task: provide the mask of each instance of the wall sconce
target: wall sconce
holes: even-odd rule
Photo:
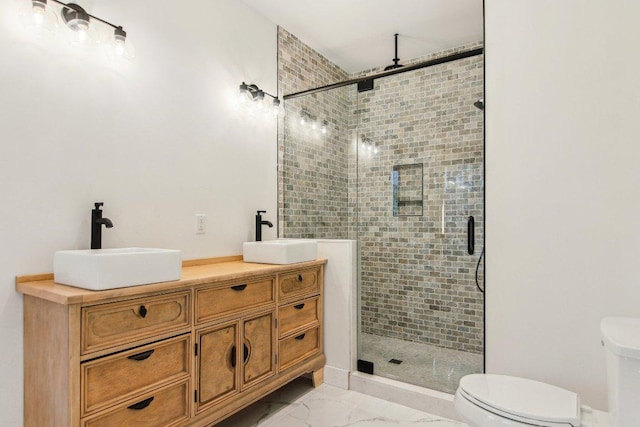
[[[57,15],[50,4],[54,3],[60,6],[59,16],[68,29],[77,34],[78,41],[85,41],[88,37],[89,30],[95,21],[110,27],[113,29],[112,37],[109,44],[110,49],[115,56],[132,58],[134,55],[134,50],[122,26],[116,25],[90,14],[81,6],[75,3],[67,3],[57,0],[27,0],[31,7],[25,6],[26,10],[23,10],[26,25],[35,29],[43,29],[49,31],[53,31],[57,28],[58,20]]]
[[[240,101],[243,102],[247,100],[247,99],[259,103],[255,105],[260,109],[264,108],[263,107],[265,95],[269,96],[273,99],[271,107],[274,115],[279,114],[280,106],[280,102],[279,98],[264,91],[260,89],[257,85],[253,84],[248,85],[243,81],[239,87],[240,93]]]

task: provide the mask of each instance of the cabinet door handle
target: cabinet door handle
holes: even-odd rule
[[[141,361],[148,359],[154,352],[154,349],[152,349],[141,353],[129,356],[128,355],[128,359],[132,360]]]
[[[300,335],[295,337],[294,339],[297,340],[302,340],[304,339],[306,334],[304,333]]]
[[[231,289],[235,291],[243,291],[247,286],[247,284],[243,284],[239,285],[231,286]]]
[[[243,364],[246,364],[249,358],[250,354],[248,346],[245,344],[243,344]],[[231,350],[230,358],[231,366],[234,367],[236,366],[236,346],[234,345]]]
[[[135,404],[128,406],[128,409],[135,410],[140,410],[144,409],[150,405],[150,403],[154,400],[153,396],[149,398]]]
[[[139,313],[142,318],[145,318],[147,314],[148,310],[147,309],[144,305],[141,305],[139,309]]]
[[[303,277],[300,273],[297,277],[298,282],[302,282],[303,281]]]
[[[243,344],[243,363],[246,364],[249,358],[249,354],[250,355],[248,346],[245,344]]]
[[[230,353],[230,360],[232,368],[235,368],[236,364],[236,345],[232,346]]]
[[[302,303],[294,306],[295,309],[300,310],[304,308],[305,304],[306,303]]]

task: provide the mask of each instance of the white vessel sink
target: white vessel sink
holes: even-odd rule
[[[289,239],[279,239],[277,240],[254,242],[247,242],[243,243],[243,258],[245,262],[273,264],[289,264],[314,260],[317,258],[317,242],[313,240]]]
[[[58,251],[54,254],[54,281],[58,283],[78,287],[94,290],[110,289],[176,280],[180,279],[182,263],[181,251],[168,249],[138,248],[116,248],[112,249],[78,250]]]

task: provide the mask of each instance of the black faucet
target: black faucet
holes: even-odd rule
[[[102,225],[103,225],[107,228],[112,228],[113,224],[110,219],[102,217],[103,211],[100,209],[103,204],[102,202],[96,202],[95,207],[92,211],[91,228],[91,249],[101,249],[102,243],[101,239]]]
[[[273,227],[273,224],[269,221],[263,221],[262,218],[261,214],[267,212],[258,210],[255,218],[256,230],[256,241],[261,241],[262,239],[262,226],[266,224],[269,228]]]

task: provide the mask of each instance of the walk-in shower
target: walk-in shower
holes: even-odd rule
[[[454,392],[461,375],[483,371],[483,296],[474,282],[478,263],[480,281],[483,276],[482,264],[478,260],[484,244],[484,178],[483,111],[473,105],[483,95],[483,59],[481,42],[446,51],[376,75],[375,79],[365,79],[366,74],[347,76],[346,83],[326,85],[303,93],[285,94],[285,117],[281,123],[280,160],[280,236],[291,238],[332,238],[357,240],[359,251],[359,319],[358,356],[360,368],[375,374],[446,392]]]

